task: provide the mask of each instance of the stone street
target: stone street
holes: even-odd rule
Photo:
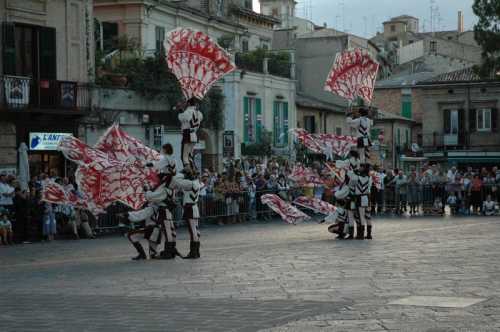
[[[468,217],[452,218],[377,219],[373,241],[336,241],[326,230],[327,226],[310,223],[292,226],[279,222],[244,224],[228,226],[209,226],[202,228],[201,260],[149,261],[132,262],[129,258],[136,254],[124,237],[103,237],[96,240],[60,241],[0,248],[0,331],[9,331],[345,331],[500,331],[500,218]],[[182,227],[179,231],[179,250],[187,253],[187,230]],[[421,303],[412,303],[415,295]]]

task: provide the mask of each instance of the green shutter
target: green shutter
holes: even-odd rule
[[[40,79],[44,79],[55,80],[57,76],[56,63],[57,63],[56,52],[56,30],[53,28],[43,27],[39,29],[40,60]]]
[[[411,95],[403,95],[402,98],[402,106],[401,115],[406,118],[411,119],[412,117],[412,100]]]
[[[284,145],[288,145],[289,134],[288,133],[289,128],[288,113],[288,104],[289,103],[285,102],[283,104],[283,122],[284,120],[283,127],[284,141]]]
[[[372,142],[377,141],[378,141],[378,137],[380,133],[381,129],[379,128],[372,128],[370,132],[370,137]]]
[[[279,145],[280,128],[279,119],[279,104],[278,102],[274,102],[273,105],[273,132],[274,144],[275,146]]]
[[[243,99],[244,113],[244,121],[243,126],[244,136],[243,141],[244,139],[244,143],[248,143],[249,139],[249,99],[248,97],[244,97]]]
[[[261,142],[262,128],[262,115],[261,100],[260,98],[256,98],[255,100],[256,110],[256,143],[260,143]]]
[[[2,42],[3,50],[2,54],[3,62],[3,73],[7,75],[16,75],[16,58],[15,35],[15,28],[14,23],[10,22],[2,22]]]

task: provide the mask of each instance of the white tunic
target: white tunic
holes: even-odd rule
[[[193,106],[188,106],[186,110],[178,115],[178,118],[181,123],[181,130],[190,130],[190,134],[191,142],[194,143],[198,141],[197,136],[197,132],[200,126],[203,119],[203,114],[199,111]]]
[[[141,210],[128,212],[128,217],[131,222],[139,222],[145,220],[145,225],[148,226],[152,226],[156,225],[159,215],[159,207],[155,205],[150,205],[145,208]]]

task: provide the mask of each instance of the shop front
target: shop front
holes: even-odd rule
[[[57,150],[57,146],[64,137],[72,136],[72,133],[33,132],[29,132],[29,154],[30,174],[36,175],[42,173],[48,174],[52,177],[65,177],[72,173],[69,164],[61,153]]]

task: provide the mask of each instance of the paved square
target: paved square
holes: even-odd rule
[[[394,305],[405,305],[414,306],[435,307],[458,308],[464,308],[476,304],[487,299],[482,298],[475,298],[453,297],[424,296],[411,296],[402,299],[390,302],[389,304]]]
[[[0,331],[269,331],[489,331],[500,331],[500,218],[416,218],[376,220],[373,241],[335,241],[327,231],[327,225],[307,224],[292,226],[279,222],[202,227],[201,260],[150,261],[132,262],[134,251],[124,237],[104,237],[96,240],[60,241],[11,247],[0,247]],[[389,303],[410,297],[424,297],[486,299],[473,305],[458,307],[393,305]],[[186,229],[180,229],[179,250],[187,253]]]

